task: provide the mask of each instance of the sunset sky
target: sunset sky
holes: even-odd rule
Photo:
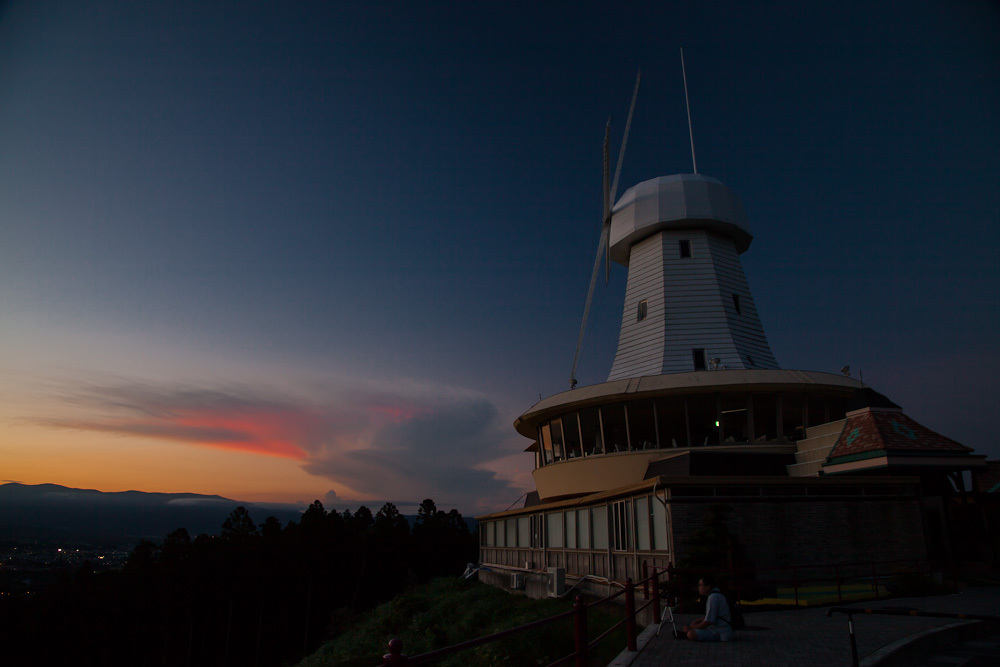
[[[742,260],[772,348],[781,367],[837,372],[845,363],[925,425],[997,459],[996,413],[1000,383],[1000,8],[995,1],[738,2],[580,3],[95,1],[17,0],[0,3],[0,480],[100,489],[206,493],[255,502],[307,503],[318,497],[334,509],[394,500],[406,511],[426,497],[470,515],[505,508],[532,487],[527,442],[510,425],[523,410],[566,387],[601,219],[601,144],[608,115],[617,152],[637,68],[643,80],[619,189],[656,176],[692,170],[678,48],[684,46],[699,171],[720,179],[742,197],[756,240]],[[598,290],[579,376],[582,385],[606,380],[617,339],[626,270],[615,266],[609,286]]]

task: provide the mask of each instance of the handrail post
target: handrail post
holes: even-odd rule
[[[872,564],[873,580],[875,599],[877,600],[879,599],[878,580],[877,565],[873,560]]]
[[[642,562],[643,598],[649,600],[649,583],[648,579],[649,575],[648,570],[648,562],[644,559]]]
[[[674,601],[669,594],[672,589],[670,583],[672,582],[673,564],[672,560],[668,562],[666,569],[666,579],[668,586],[668,596],[667,603],[669,607]]]
[[[654,565],[652,575],[652,588],[653,610],[653,623],[657,625],[661,624],[660,596],[659,591],[659,569]]]
[[[587,606],[584,600],[583,596],[577,596],[573,605],[574,613],[574,631],[575,653],[575,663],[576,667],[586,667],[588,662]]]
[[[626,620],[627,650],[633,652],[637,651],[637,643],[635,611],[635,585],[630,577],[626,579],[625,592]]]
[[[383,666],[404,666],[408,663],[408,659],[406,655],[402,653],[403,644],[399,638],[394,638],[389,641],[389,653],[383,655]]]
[[[848,622],[852,656],[852,667],[859,667],[859,659],[854,626],[852,614],[848,614]]]

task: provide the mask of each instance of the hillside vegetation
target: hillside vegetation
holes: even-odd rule
[[[393,638],[402,639],[405,654],[412,656],[459,643],[569,611],[572,607],[572,600],[534,600],[521,595],[511,594],[477,582],[448,577],[436,579],[428,584],[415,587],[367,613],[356,623],[300,663],[299,667],[374,667],[388,651],[387,642]],[[573,619],[567,618],[493,643],[465,650],[435,663],[444,666],[545,665],[574,652]],[[625,647],[624,629],[619,628],[603,641],[589,661],[594,665],[606,665]],[[594,638],[621,618],[612,614],[617,608],[606,609],[602,607],[588,612],[588,635]]]

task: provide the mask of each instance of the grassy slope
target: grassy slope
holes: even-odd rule
[[[355,626],[329,642],[300,663],[300,667],[339,665],[346,667],[372,667],[378,665],[390,639],[396,636],[403,641],[404,654],[415,655],[555,615],[571,609],[570,600],[533,600],[521,595],[513,595],[481,583],[443,577],[404,593],[364,615]],[[573,652],[572,618],[568,618],[518,635],[512,638],[461,652],[434,664],[480,666],[507,665],[546,665]],[[620,627],[599,646],[591,664],[606,664],[624,648],[624,632]],[[621,618],[595,608],[588,613],[588,635],[592,638]]]

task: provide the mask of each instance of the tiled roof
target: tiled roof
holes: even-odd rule
[[[972,449],[928,429],[907,416],[901,410],[869,408],[848,414],[846,424],[827,460],[832,461],[838,458],[878,451],[916,453],[971,453]]]
[[[987,461],[984,469],[973,471],[973,477],[979,488],[982,492],[989,493],[1000,493],[1000,461]]]

